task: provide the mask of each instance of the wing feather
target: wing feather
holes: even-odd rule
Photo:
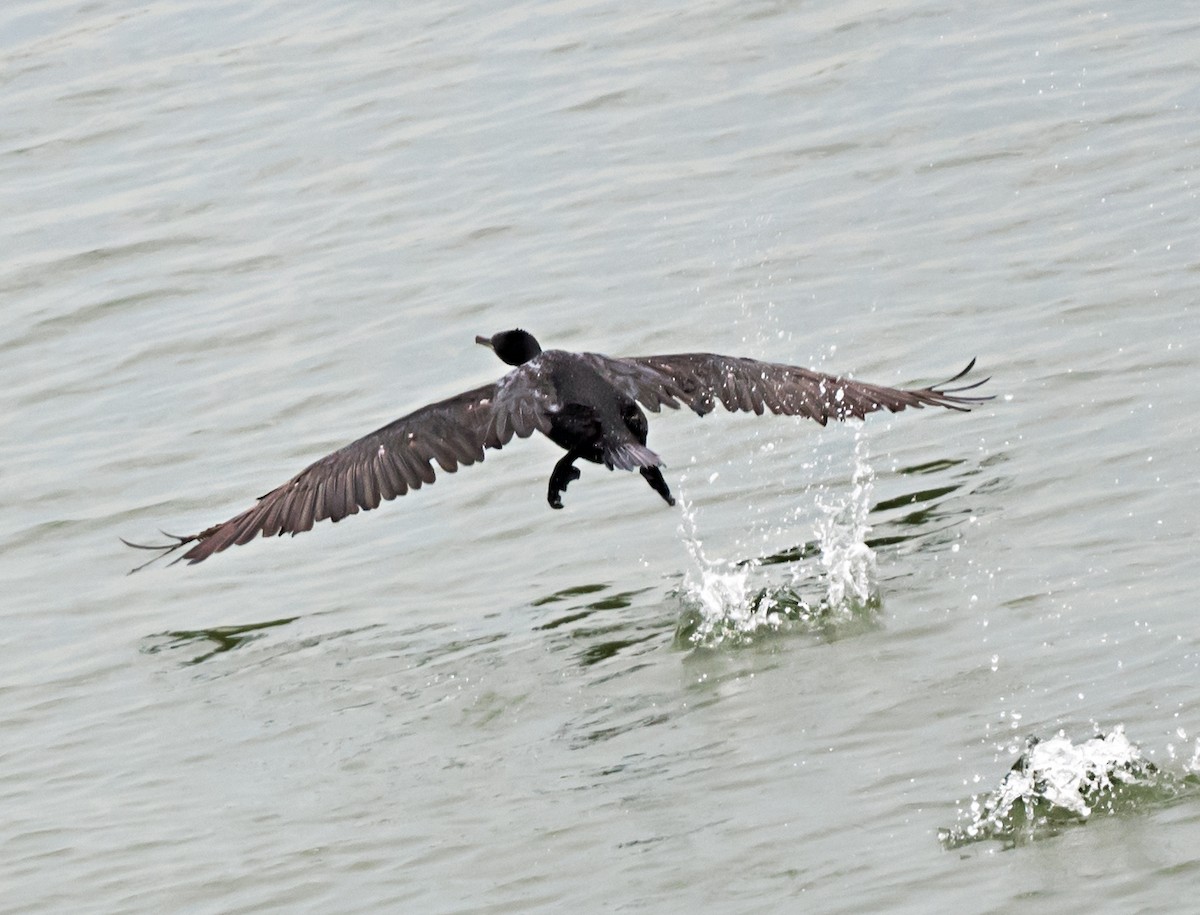
[[[316,522],[328,519],[335,522],[436,481],[434,462],[446,473],[483,461],[486,449],[500,449],[515,436],[524,438],[536,431],[549,431],[555,392],[540,375],[535,361],[514,369],[501,380],[418,409],[316,461],[287,482],[261,497],[254,506],[226,521],[187,537],[171,535],[173,543],[145,546],[163,555],[190,544],[180,559],[194,564],[233,545],[246,543],[258,536],[294,535],[311,529]]]
[[[647,408],[657,412],[663,404],[675,409],[684,404],[699,415],[708,414],[719,401],[727,410],[805,416],[823,425],[831,419],[863,418],[866,414],[881,410],[893,411],[930,406],[966,411],[991,397],[962,394],[985,383],[988,378],[958,387],[948,387],[963,378],[973,369],[975,359],[961,372],[944,382],[919,389],[900,389],[876,385],[795,366],[708,353],[699,353],[617,358],[587,352],[583,357],[615,386]]]

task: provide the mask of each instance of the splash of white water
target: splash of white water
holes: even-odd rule
[[[692,561],[685,580],[685,587],[688,601],[699,614],[699,621],[688,638],[695,644],[717,644],[730,634],[747,635],[763,625],[777,625],[777,620],[771,623],[766,612],[759,613],[752,603],[751,578],[759,564],[756,560],[742,563],[710,560],[705,554],[698,536],[695,507],[691,500],[681,497],[682,517],[680,529]]]
[[[875,473],[869,463],[866,435],[861,427],[856,432],[852,485],[849,493],[834,495],[822,492],[816,500],[821,513],[816,530],[820,561],[826,586],[825,602],[832,613],[851,613],[868,605],[878,597],[874,592],[875,554],[865,541],[871,529],[867,521]]]
[[[849,620],[878,601],[873,583],[875,556],[864,540],[871,529],[867,522],[874,474],[869,462],[866,436],[860,426],[856,433],[851,490],[839,494],[823,493],[816,497],[820,515],[816,522],[815,540],[819,550],[818,575],[824,587],[824,597],[812,605],[798,593],[806,578],[811,582],[812,571],[794,565],[788,584],[780,585],[761,578],[762,563],[759,559],[713,560],[705,554],[698,533],[697,511],[681,487],[682,522],[679,528],[692,560],[684,584],[687,602],[695,614],[686,627],[688,642],[712,647],[730,637],[743,641],[761,628],[778,629],[787,617],[815,624]]]
[[[1110,814],[1139,805],[1162,803],[1182,795],[1195,793],[1195,781],[1155,766],[1125,735],[1122,725],[1115,726],[1110,733],[1075,743],[1061,730],[1051,739],[1028,738],[1024,751],[994,791],[974,796],[967,809],[960,809],[960,822],[955,827],[941,830],[938,837],[949,849],[984,840],[1022,842],[1057,833],[1065,825],[1084,822],[1097,813]]]

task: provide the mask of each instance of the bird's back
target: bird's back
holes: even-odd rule
[[[590,460],[627,469],[657,460],[657,456],[644,447],[646,438],[645,419],[634,400],[617,388],[578,354],[552,349],[539,357],[552,379],[556,394],[556,411],[550,438],[562,447],[577,451]]]

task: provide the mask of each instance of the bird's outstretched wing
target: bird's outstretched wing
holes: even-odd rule
[[[583,356],[618,388],[655,413],[664,405],[675,409],[684,404],[701,416],[712,411],[718,401],[728,410],[806,416],[824,425],[831,419],[861,418],[877,410],[899,411],[909,407],[936,406],[965,411],[991,397],[962,394],[983,385],[987,379],[955,387],[947,387],[964,378],[976,364],[974,358],[961,372],[946,381],[924,388],[907,390],[885,387],[789,365],[763,362],[747,358],[702,353],[616,358],[590,353]]]
[[[242,545],[259,536],[294,535],[311,529],[315,522],[327,519],[335,522],[435,481],[434,460],[446,472],[484,460],[485,449],[499,449],[514,437],[526,438],[535,431],[548,432],[554,394],[530,363],[514,370],[496,383],[486,385],[419,409],[314,462],[290,480],[260,498],[254,506],[224,522],[189,536],[166,534],[172,541],[164,544],[137,544],[125,541],[128,546],[158,551],[157,555],[134,571],[187,545],[195,544],[175,561],[198,562],[235,544]]]

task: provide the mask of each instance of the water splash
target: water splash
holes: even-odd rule
[[[686,527],[685,542],[692,561],[685,581],[686,597],[691,616],[698,615],[690,629],[688,640],[695,644],[717,644],[729,637],[747,636],[763,626],[778,628],[779,619],[771,619],[770,608],[758,606],[753,600],[751,580],[759,565],[757,560],[741,563],[734,561],[713,561],[706,556],[696,532],[696,513],[691,500],[680,499],[684,511],[681,527]]]
[[[879,594],[874,585],[875,555],[865,542],[871,526],[867,523],[874,474],[868,459],[869,452],[865,433],[860,426],[855,433],[853,482],[848,492],[820,491],[816,500],[819,516],[815,524],[814,552],[819,560],[815,569],[796,562],[789,567],[786,582],[771,581],[770,574],[778,575],[780,566],[773,562],[768,570],[761,558],[711,559],[702,548],[696,510],[683,487],[687,477],[680,479],[681,533],[692,560],[682,588],[686,610],[675,635],[678,645],[712,647],[729,640],[741,645],[752,641],[756,635],[790,625],[809,630],[850,623],[879,608]],[[799,505],[787,523],[776,527],[776,534],[786,534],[807,507]],[[820,596],[811,601],[801,593],[814,590],[814,583]],[[806,549],[798,550],[800,559],[810,554]]]
[[[941,843],[950,849],[985,840],[1000,840],[1013,845],[1058,834],[1066,826],[1083,823],[1097,813],[1115,814],[1165,802],[1186,794],[1195,794],[1200,782],[1193,773],[1181,776],[1162,770],[1144,756],[1140,748],[1126,737],[1120,724],[1110,732],[1075,744],[1061,731],[1049,740],[1028,737],[1024,751],[993,792],[974,796],[966,809],[960,810],[960,824],[938,832]]]
[[[871,529],[867,521],[875,474],[870,464],[866,435],[860,426],[856,434],[854,453],[855,464],[850,491],[837,497],[823,492],[816,501],[822,514],[817,526],[817,539],[820,549],[819,557],[826,586],[825,605],[851,613],[878,604],[878,594],[873,584],[875,569],[875,555],[865,541]]]

